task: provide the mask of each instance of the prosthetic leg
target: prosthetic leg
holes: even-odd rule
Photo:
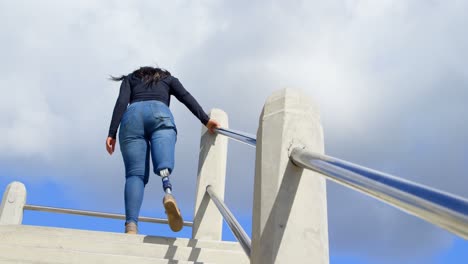
[[[166,211],[168,218],[169,225],[172,231],[177,232],[181,230],[183,226],[183,220],[175,199],[172,194],[172,186],[169,180],[170,173],[168,169],[160,170],[160,175],[162,178],[163,189],[165,193],[163,200],[163,204]]]

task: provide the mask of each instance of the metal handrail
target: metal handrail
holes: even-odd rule
[[[220,134],[245,144],[255,147],[256,145],[256,137],[247,133],[225,128],[218,128],[214,130]]]
[[[295,148],[291,153],[290,158],[293,163],[300,167],[318,172],[324,175],[329,179],[383,201],[408,213],[416,216],[450,231],[468,240],[468,200],[460,197],[405,180],[400,178],[328,156],[317,154],[301,148]]]
[[[408,213],[416,216],[450,231],[467,239],[468,239],[468,200],[457,196],[380,172],[351,163],[328,156],[318,154],[299,148],[295,148],[291,153],[290,158],[293,163],[301,167],[316,171],[324,175],[329,179],[351,188],[362,192],[383,201]],[[216,132],[251,146],[256,147],[256,137],[241,132],[222,128],[218,128]]]
[[[228,208],[224,203],[224,202],[220,200],[216,194],[212,189],[211,184],[206,187],[207,194],[208,193],[212,200],[215,204],[222,215],[224,219],[230,228],[232,232],[239,242],[247,255],[250,259],[251,253],[251,241],[249,237],[243,229],[242,227],[236,219]]]
[[[30,205],[26,205],[22,208],[25,210],[39,211],[46,212],[59,213],[79,215],[86,216],[90,216],[106,218],[115,219],[125,220],[126,219],[125,215],[109,213],[98,212],[92,211],[87,211],[71,209],[51,207],[44,206]],[[164,224],[169,224],[167,219],[156,218],[144,217],[139,217],[138,220],[140,222],[144,222]],[[193,222],[188,222],[184,221],[183,226],[193,227]]]

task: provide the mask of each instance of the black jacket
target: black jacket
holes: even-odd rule
[[[173,95],[181,102],[200,120],[202,124],[206,125],[209,119],[208,115],[204,111],[192,95],[187,91],[176,77],[168,76],[160,80],[156,83],[152,83],[148,84],[138,77],[134,76],[133,74],[129,74],[121,83],[120,92],[115,105],[108,135],[109,137],[116,138],[117,131],[122,117],[129,103],[151,100],[157,100],[163,102],[169,107],[170,103],[170,96]]]

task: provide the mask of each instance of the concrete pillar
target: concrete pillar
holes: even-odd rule
[[[2,201],[0,208],[0,225],[17,224],[21,224],[23,216],[23,208],[26,202],[26,189],[24,185],[20,182],[11,182],[7,187],[4,193]]]
[[[203,126],[200,147],[198,175],[194,222],[192,234],[192,238],[196,239],[213,240],[221,240],[222,236],[222,226],[223,220],[221,215],[215,204],[211,200],[206,192],[206,186],[211,185],[213,189],[220,199],[224,199],[228,138],[223,136],[219,136],[209,133],[205,126]],[[210,117],[218,121],[223,128],[228,128],[228,118],[226,113],[219,109],[212,109],[210,113]]]
[[[257,134],[256,161],[256,173],[254,183],[254,194],[252,240],[252,254],[251,263],[315,263],[320,264],[329,263],[327,213],[326,190],[325,179],[314,172],[297,167],[289,159],[289,153],[294,147],[301,146],[318,153],[324,153],[323,133],[318,110],[308,97],[301,92],[289,89],[284,89],[276,92],[268,98],[261,114],[259,128]]]

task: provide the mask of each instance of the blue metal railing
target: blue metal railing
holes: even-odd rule
[[[219,128],[214,130],[221,135],[224,135],[230,138],[254,147],[256,146],[256,140],[255,136],[242,132],[224,128]]]
[[[212,190],[211,185],[208,185],[206,190],[212,200],[215,204],[234,235],[239,242],[245,252],[250,259],[251,256],[251,240],[242,227],[222,200],[219,199],[216,193]]]
[[[37,211],[53,213],[71,214],[76,215],[87,216],[107,218],[111,219],[115,219],[126,220],[125,215],[119,214],[101,212],[81,210],[73,209],[42,206],[25,204],[23,208],[25,210]],[[144,217],[140,216],[138,219],[139,222],[145,222],[163,224],[168,224],[168,220],[159,218]],[[191,227],[193,226],[193,222],[184,221],[183,225]]]
[[[296,148],[291,151],[290,159],[296,165],[303,168],[313,170],[323,175],[328,179],[336,182],[350,188],[357,190],[389,204],[395,207],[441,227],[462,237],[468,240],[468,200],[454,195],[374,170],[328,156],[317,154],[302,148]],[[256,146],[256,139],[251,136],[241,132],[224,129],[219,129],[219,133],[252,146]]]
[[[343,185],[362,192],[396,207],[406,212],[419,217],[427,221],[444,228],[456,234],[468,239],[468,201],[462,198],[387,174],[344,161],[331,157],[314,153],[301,148],[294,148],[290,157],[293,163],[300,167],[316,171],[324,175],[329,179]]]

